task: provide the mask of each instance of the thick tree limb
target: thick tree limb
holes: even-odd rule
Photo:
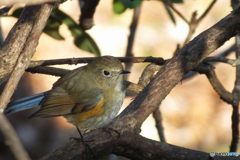
[[[160,160],[170,159],[179,160],[210,160],[208,159],[215,160],[233,160],[238,158],[232,157],[210,157],[210,154],[181,147],[176,146],[169,144],[151,140],[141,136],[140,135],[130,131],[127,131],[121,134],[121,136],[117,139],[118,135],[113,131],[111,132],[112,136],[109,136],[109,133],[101,129],[98,129],[85,134],[84,137],[87,140],[95,140],[88,143],[94,151],[96,157],[91,154],[86,154],[86,152],[83,144],[76,141],[71,142],[49,154],[41,158],[40,160],[68,160],[79,159],[77,160],[86,159],[98,159],[108,154],[112,153],[126,157],[135,160],[151,160],[155,159]]]
[[[18,21],[15,26],[18,26],[18,24],[25,20],[27,24],[26,27],[28,27],[29,32],[24,36],[26,37],[21,37],[22,38],[27,41],[21,43],[25,44],[24,45],[22,49],[23,50],[17,50],[17,53],[21,53],[18,59],[18,61],[11,75],[11,78],[6,85],[3,92],[0,97],[0,108],[2,112],[10,100],[10,99],[18,83],[18,82],[25,71],[25,69],[29,67],[31,57],[32,57],[35,52],[36,47],[38,43],[38,41],[46,24],[48,18],[56,4],[54,3],[48,3],[50,4],[46,4],[38,6],[33,6],[25,7]],[[11,44],[10,41],[6,41],[8,42],[7,47],[15,48],[17,46],[12,46],[12,42]],[[15,28],[11,31],[14,32],[19,32],[17,31],[21,28]],[[4,53],[9,59],[6,60],[14,61],[9,57],[8,53]],[[30,19],[24,20],[30,15]],[[15,45],[19,45],[18,43]],[[20,37],[15,38],[17,39]],[[6,68],[5,65],[4,68]]]
[[[40,36],[47,20],[49,16],[47,16],[55,6],[55,3],[49,3],[51,4],[46,4],[41,7],[39,6],[35,6],[25,7],[17,22],[11,30],[6,39],[4,43],[3,47],[0,51],[0,84],[8,78],[20,54],[20,53],[25,52],[28,54],[34,54],[31,52],[35,52],[35,49],[37,45],[39,36]],[[32,57],[29,57],[25,56],[24,59],[29,59]],[[28,41],[27,43],[26,45],[26,41]]]
[[[0,84],[7,79],[13,68],[23,48],[28,36],[30,33],[33,27],[35,21],[36,13],[39,9],[35,10],[25,10],[21,15],[18,21],[17,22],[11,30],[6,39],[3,47],[0,51],[0,58],[1,56],[0,65]]]
[[[120,138],[119,143],[117,143],[117,147],[115,147],[113,152],[114,154],[124,156],[134,160],[194,160],[210,160],[208,159],[215,160],[228,160],[233,159],[235,158],[229,157],[213,157],[215,158],[210,157],[209,153],[206,153],[185,148],[181,148],[173,145],[161,142],[154,141],[133,133],[131,132],[127,132],[122,136],[125,138]]]

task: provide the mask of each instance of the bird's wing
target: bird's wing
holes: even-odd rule
[[[29,118],[40,117],[48,117],[61,116],[69,114],[73,114],[88,111],[92,109],[100,103],[102,103],[103,99],[102,93],[101,89],[94,89],[84,90],[83,92],[70,94],[64,89],[61,87],[54,87],[46,96],[41,103],[41,107],[40,110],[39,110],[29,117]]]
[[[72,113],[77,113],[90,111],[91,110],[97,106],[104,103],[103,95],[102,90],[98,88],[94,88],[92,89],[85,90],[81,93],[81,97],[73,96],[77,103],[75,105],[72,109]]]

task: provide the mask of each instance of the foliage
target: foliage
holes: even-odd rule
[[[57,39],[58,40],[64,40],[64,39],[59,32],[59,27],[63,24],[67,25],[67,26],[71,33],[74,38],[74,43],[78,48],[88,52],[92,53],[96,56],[101,56],[100,50],[99,49],[96,43],[91,36],[80,27],[79,26],[71,17],[62,11],[58,9],[54,9],[49,18],[46,26],[44,30],[44,34],[45,33],[53,38]],[[11,16],[18,18],[19,18],[20,15],[23,9],[21,8],[14,11]]]

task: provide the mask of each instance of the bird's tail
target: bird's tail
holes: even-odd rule
[[[17,112],[28,109],[32,108],[39,105],[42,100],[48,91],[47,92],[43,92],[38,94],[26,97],[16,100],[10,102],[7,107],[4,111],[4,114],[9,114]]]

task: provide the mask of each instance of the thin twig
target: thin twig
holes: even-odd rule
[[[227,49],[215,56],[216,58],[216,59],[223,57],[226,57],[227,56],[235,50],[236,46],[234,43],[232,46],[231,46]],[[188,73],[187,73],[182,80],[185,80],[190,78],[196,75],[196,72],[192,72],[192,71]],[[203,62],[212,62],[211,64],[213,64],[215,63],[211,61],[211,59],[212,58],[208,57],[204,59]],[[214,61],[215,58],[213,58],[213,61]]]
[[[173,55],[174,57],[180,48],[180,44],[177,44],[175,51],[174,50]]]
[[[126,52],[125,57],[133,57],[133,52],[132,54],[134,39],[136,31],[139,18],[141,9],[141,5],[137,7],[134,10],[132,21],[131,25],[130,26],[130,34],[128,38],[128,42]],[[126,70],[130,70],[132,65],[132,63],[125,63],[125,66]],[[126,80],[128,76],[128,75],[123,76],[125,77]]]
[[[202,15],[197,19],[197,13],[196,11],[194,12],[193,13],[190,21],[187,20],[173,5],[169,0],[164,0],[162,1],[169,5],[170,8],[181,18],[189,25],[189,32],[187,37],[184,43],[184,45],[188,43],[192,37],[195,32],[196,29],[200,22],[208,13],[214,4],[215,4],[216,0],[213,0],[212,2]]]
[[[159,109],[157,108],[156,108],[153,113],[153,116],[155,120],[156,126],[161,143],[162,142],[166,143],[166,141],[164,133],[164,129],[162,123],[162,115]]]
[[[0,111],[0,129],[5,139],[6,146],[7,145],[8,145],[10,150],[11,150],[14,156],[17,160],[30,160],[30,158],[26,151],[22,145],[15,131],[9,122],[4,115]]]
[[[233,97],[231,93],[225,89],[221,83],[218,79],[215,73],[214,68],[211,64],[208,64],[202,63],[197,66],[197,67],[192,70],[206,75],[209,81],[215,90],[219,95],[221,99],[229,104],[232,104],[233,100]]]
[[[237,44],[234,44],[227,49],[215,56],[220,57],[226,57],[227,56],[234,51],[235,51],[236,45]]]
[[[36,66],[38,67],[28,68],[26,71],[26,72],[37,73],[51,75],[56,76],[60,76],[60,77],[65,75],[69,72],[71,71],[69,70],[58,68],[52,67],[40,66]]]
[[[142,87],[145,87],[150,80],[154,77],[155,73],[155,72],[160,70],[162,66],[157,65],[153,63],[152,63],[148,65],[144,70],[140,78],[139,79],[138,85]],[[164,134],[161,115],[159,108],[156,108],[153,112],[153,116],[155,120],[156,126],[160,140],[162,141],[160,142],[165,142],[166,144],[166,140]]]
[[[203,60],[203,62],[221,62],[232,65],[233,67],[237,67],[235,66],[240,65],[240,59],[227,59],[229,58],[214,56],[216,57],[208,57]]]
[[[208,14],[210,10],[216,2],[218,0],[213,0],[212,2],[202,15],[199,17],[197,21],[198,21],[199,24],[201,20]]]
[[[189,32],[184,43],[184,45],[188,43],[192,37],[195,32],[196,29],[202,19],[207,15],[214,4],[215,4],[216,0],[213,0],[212,2],[201,16],[197,19],[197,13],[196,11],[194,12],[193,13],[190,21],[187,20],[174,6],[169,0],[163,0],[163,2],[167,4],[177,15],[189,25]]]
[[[96,59],[98,57],[86,57],[84,58],[74,58],[62,59],[48,60],[32,61],[29,66],[29,68],[31,68],[39,66],[55,65],[68,64],[72,65],[73,64],[83,63],[87,63]],[[162,58],[154,57],[115,57],[117,58],[122,62],[140,63],[145,62],[150,62],[155,63],[161,65],[162,65],[167,61]]]
[[[4,7],[0,9],[0,18],[2,15],[6,15],[8,12],[12,7],[13,6],[7,6],[9,7]]]
[[[217,0],[213,0],[212,2],[201,16],[197,19],[197,14],[196,10],[195,12],[193,12],[191,19],[192,20],[188,23],[189,27],[189,32],[187,37],[184,43],[184,45],[188,43],[192,37],[196,30],[196,29],[205,16],[209,13],[210,9],[212,8],[216,1]]]
[[[170,8],[181,18],[183,19],[181,20],[183,20],[188,24],[189,23],[187,19],[179,12],[169,0],[163,0],[163,2],[167,4],[167,6],[168,4]]]

